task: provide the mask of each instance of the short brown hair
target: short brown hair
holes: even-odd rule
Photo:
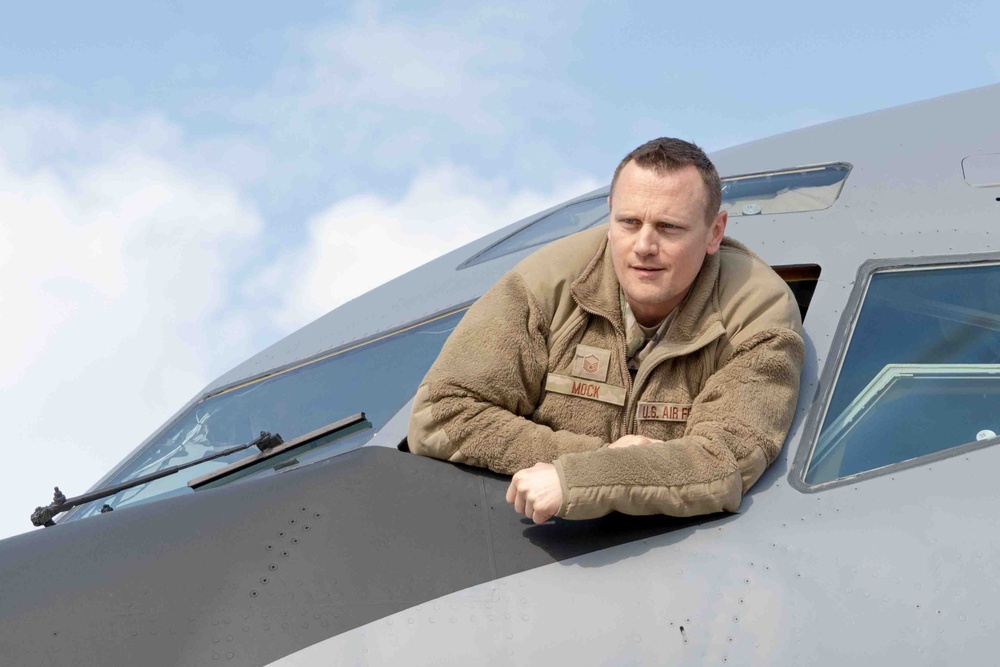
[[[609,196],[613,194],[614,188],[621,171],[633,159],[638,166],[662,174],[670,173],[690,164],[697,168],[705,185],[708,197],[706,216],[710,223],[721,209],[721,180],[714,165],[701,148],[692,143],[675,138],[661,137],[647,142],[638,147],[625,156],[616,169],[613,176]]]

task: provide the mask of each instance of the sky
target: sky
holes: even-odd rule
[[[249,356],[355,296],[464,243],[551,205],[605,184],[621,156],[651,137],[667,135],[693,140],[710,151],[806,126],[1000,81],[1000,3],[961,1],[941,5],[845,1],[823,6],[798,2],[713,3],[623,2],[345,2],[22,3],[6,7],[0,33],[0,411],[8,459],[0,469],[0,538],[34,530],[27,518],[36,506],[49,503],[54,484],[70,496],[81,494],[212,380]]]

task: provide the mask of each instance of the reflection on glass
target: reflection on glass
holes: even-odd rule
[[[981,440],[980,433],[1000,433],[1000,266],[968,266],[875,273],[871,278],[816,445],[805,474],[806,483],[819,484]]]
[[[566,206],[542,218],[482,251],[468,260],[457,268],[461,269],[522,250],[542,245],[576,232],[582,231],[607,221],[608,209],[606,196],[603,195]]]
[[[105,485],[109,486],[174,465],[191,461],[225,448],[253,440],[262,430],[280,434],[285,442],[350,415],[364,411],[373,428],[348,435],[298,458],[300,462],[322,459],[361,446],[391,418],[413,394],[447,337],[464,314],[464,309],[418,325],[210,397],[195,405]],[[187,481],[247,456],[248,452],[239,452],[177,473],[87,506],[73,518],[95,514],[105,502],[115,508],[154,498],[188,492]]]
[[[735,216],[797,212],[826,209],[831,206],[839,196],[851,168],[846,162],[722,178],[722,209],[728,212],[729,216]]]

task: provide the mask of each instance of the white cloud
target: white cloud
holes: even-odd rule
[[[428,163],[475,163],[483,171],[520,161],[523,181],[553,183],[572,160],[560,154],[556,137],[564,127],[593,127],[593,100],[569,82],[574,58],[564,47],[578,19],[579,8],[526,5],[516,10],[489,5],[411,12],[382,11],[375,3],[357,3],[340,19],[288,33],[289,54],[266,86],[251,98],[226,103],[225,114],[260,128],[260,135],[272,138],[272,160],[295,166],[271,178],[314,179],[341,193],[354,193],[373,183],[383,186],[399,178],[411,178]]]
[[[174,132],[162,123],[142,122],[132,127],[104,126],[91,131],[54,111],[45,113],[57,135],[46,138],[26,115],[0,111],[0,127],[19,121],[25,140],[14,152],[0,151],[0,309],[5,315],[0,334],[0,414],[4,414],[8,451],[5,481],[0,487],[0,537],[31,529],[27,517],[35,505],[48,503],[52,485],[59,484],[69,496],[83,492],[217,373],[247,354],[249,332],[240,316],[229,311],[227,289],[233,273],[259,233],[260,219],[233,189],[202,174],[191,165],[167,161],[148,146],[154,135]],[[36,156],[46,152],[63,157],[42,169]],[[102,147],[88,164],[82,159],[96,143]]]
[[[522,190],[513,191],[503,180],[483,180],[469,170],[448,166],[442,166],[420,173],[399,200],[390,200],[371,194],[354,196],[335,204],[310,222],[308,245],[286,254],[271,274],[272,284],[280,283],[282,291],[291,296],[277,319],[289,326],[299,326],[327,312],[332,308],[422,264],[498,228],[597,187],[597,183],[586,177],[571,179],[553,192]]]

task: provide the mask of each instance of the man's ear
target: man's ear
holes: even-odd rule
[[[710,236],[708,245],[706,249],[706,254],[711,255],[717,252],[723,239],[728,218],[728,211],[722,210],[717,215],[710,225]]]

